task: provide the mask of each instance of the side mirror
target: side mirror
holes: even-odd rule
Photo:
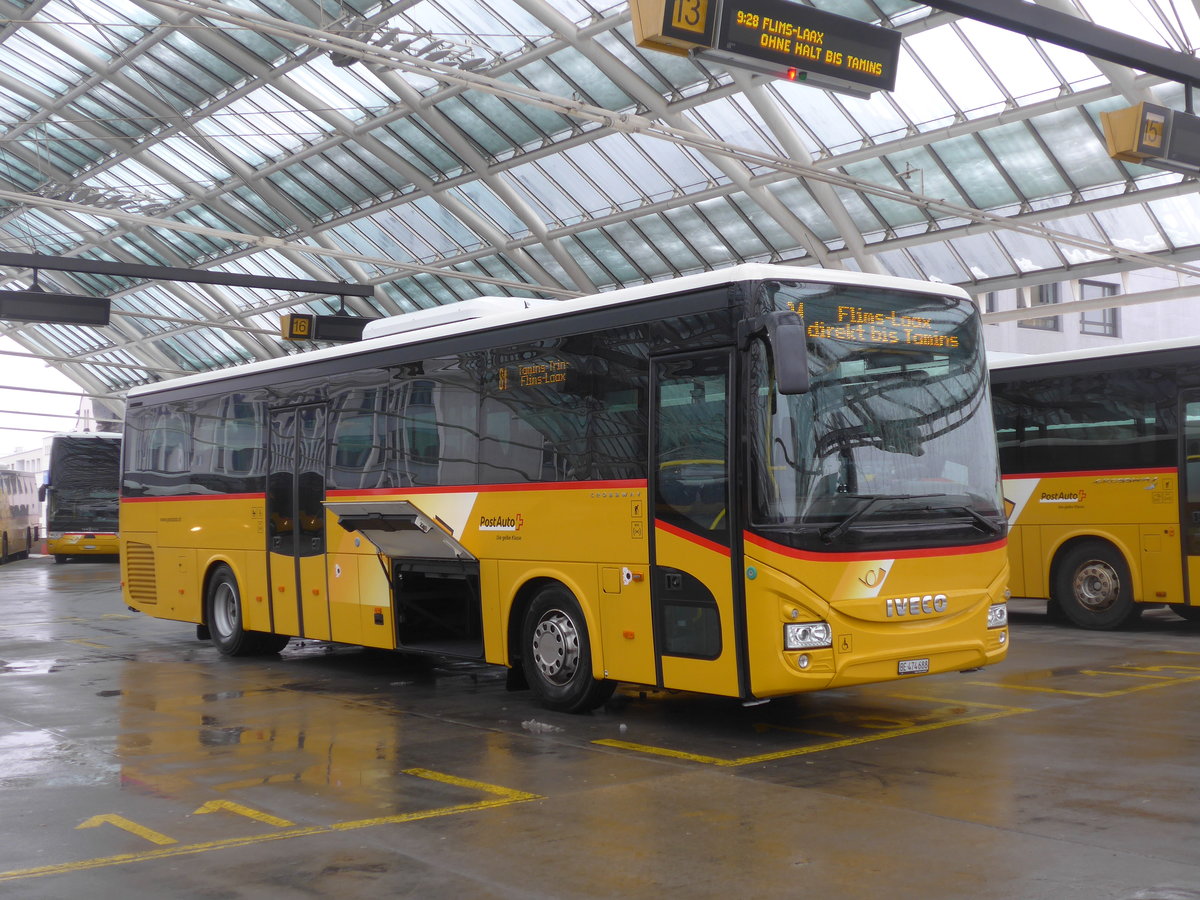
[[[763,317],[773,357],[777,389],[783,395],[805,394],[810,391],[810,378],[807,355],[806,332],[803,319],[793,311],[770,312]]]
[[[48,490],[48,485],[44,483],[39,485],[38,492],[38,502],[45,502]]]

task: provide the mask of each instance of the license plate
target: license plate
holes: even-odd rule
[[[930,662],[928,658],[912,659],[898,661],[898,675],[915,674],[924,674],[929,672],[930,668]]]

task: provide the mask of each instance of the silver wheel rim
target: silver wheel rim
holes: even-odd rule
[[[1090,611],[1097,612],[1105,611],[1118,602],[1120,591],[1120,579],[1116,571],[1108,564],[1100,560],[1091,560],[1078,567],[1073,580],[1074,595],[1081,606]]]
[[[239,600],[237,592],[229,582],[224,581],[219,583],[214,593],[212,611],[213,620],[211,624],[216,633],[223,637],[227,637],[235,633],[239,620]]]
[[[572,619],[561,610],[551,609],[543,615],[534,629],[531,646],[533,659],[538,669],[547,680],[559,685],[568,683],[579,667],[580,659],[580,644],[578,631]]]

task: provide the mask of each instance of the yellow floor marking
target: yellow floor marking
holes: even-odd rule
[[[205,814],[221,810],[227,811],[238,815],[281,828],[286,828],[294,826],[293,822],[258,811],[229,800],[214,800],[206,803],[196,810],[194,814]]]
[[[81,639],[69,639],[67,642],[94,648],[103,649],[108,649],[108,645],[98,643]]]
[[[393,816],[336,823],[329,825],[301,826],[278,832],[199,843],[32,868],[0,872],[0,883],[35,877],[84,871],[208,852],[300,837],[335,833],[373,826],[409,822],[542,799],[542,795],[519,791],[422,769],[408,769],[406,774],[454,786],[474,789],[493,795],[492,799]],[[120,817],[96,816],[97,824]]]
[[[169,837],[116,814],[105,814],[91,817],[78,825],[76,829],[83,829],[96,827],[106,824],[110,824],[153,843],[161,845],[176,844],[177,840]]]
[[[1092,698],[1112,698],[1148,690],[1152,690],[1200,681],[1200,675],[1175,678],[1160,676],[1138,674],[1132,671],[1092,670],[1080,670],[1079,674],[1095,677],[1106,676],[1151,679],[1153,683],[1145,683],[1107,691],[1088,691],[1053,688],[1035,685],[1025,685],[997,682],[987,682],[973,681],[968,683],[973,685],[995,687],[1020,691]],[[1186,668],[1169,666],[1161,668],[1174,669]]]
[[[691,753],[665,748],[609,739],[596,740],[592,743],[603,746],[723,767],[735,767],[790,758],[904,736],[932,731],[948,727],[976,723],[1028,712],[1032,710],[1014,707],[997,707],[998,711],[933,723],[909,726],[862,736],[842,739],[808,746],[731,759]],[[970,706],[975,704],[960,703],[956,705]]]

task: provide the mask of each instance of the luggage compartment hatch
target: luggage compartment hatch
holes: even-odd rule
[[[391,558],[449,559],[475,560],[474,556],[455,539],[448,528],[436,517],[427,515],[407,500],[382,500],[380,501],[324,502],[326,509],[338,518],[339,524],[348,531],[360,533],[377,548],[380,553]]]

